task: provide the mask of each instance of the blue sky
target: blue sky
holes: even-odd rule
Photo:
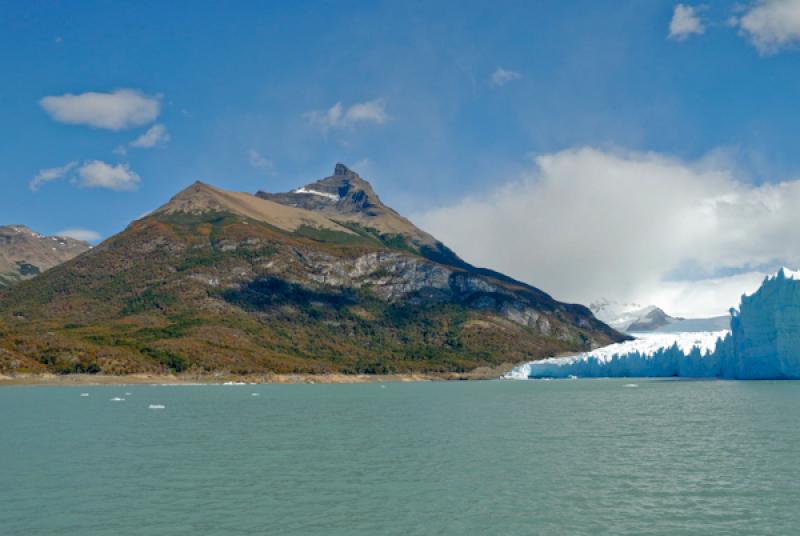
[[[800,175],[798,136],[800,81],[800,7],[795,0],[699,3],[564,0],[504,2],[91,2],[36,1],[8,3],[0,16],[0,93],[2,222],[23,223],[46,234],[79,227],[107,237],[197,179],[229,189],[283,191],[330,174],[336,161],[346,162],[372,181],[383,198],[397,209],[430,222],[441,221],[437,213],[473,198],[489,198],[507,185],[542,172],[537,158],[586,147],[622,158],[650,154],[694,168],[708,165],[732,174],[737,186],[785,181]],[[91,110],[99,101],[64,102],[63,96],[109,93],[131,89],[121,110]],[[30,183],[41,171],[71,165],[62,178],[41,182],[33,192]],[[764,262],[764,258],[717,262],[709,271],[741,269]],[[510,265],[510,271],[535,280],[536,266]],[[679,258],[665,272],[671,273],[693,259]],[[485,260],[479,250],[465,255]]]

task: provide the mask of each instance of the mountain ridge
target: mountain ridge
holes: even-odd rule
[[[39,274],[86,251],[91,248],[89,243],[68,237],[56,236],[46,236],[36,232],[24,225],[5,225],[0,227],[0,288],[9,286],[34,277]]]

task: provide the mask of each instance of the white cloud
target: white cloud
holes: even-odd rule
[[[29,182],[30,189],[35,192],[44,184],[52,181],[62,179],[77,166],[77,162],[71,162],[63,166],[44,169],[40,170],[38,174]]]
[[[126,163],[114,165],[97,160],[93,160],[83,164],[78,171],[79,179],[75,182],[80,186],[86,188],[104,188],[119,191],[127,191],[136,190],[140,182],[139,175],[132,171]]]
[[[372,122],[378,124],[383,124],[388,120],[388,116],[385,110],[386,104],[382,98],[367,102],[354,104],[349,108],[345,114],[344,119],[345,124],[354,124],[360,122]]]
[[[552,293],[557,298],[586,304],[601,297],[624,301],[659,305],[672,314],[687,316],[722,314],[739,300],[732,299],[762,277],[759,267],[783,264],[800,268],[800,251],[795,246],[800,220],[800,180],[755,186],[737,179],[732,170],[710,159],[689,163],[657,154],[616,154],[583,147],[540,156],[531,172],[481,197],[470,196],[448,207],[417,215],[421,225],[472,262],[503,271]],[[681,266],[692,265],[700,275],[679,277]],[[721,289],[712,301],[707,290],[711,284]],[[718,274],[751,273],[730,278]]]
[[[160,98],[145,95],[139,91],[131,89],[120,89],[110,93],[90,92],[77,95],[67,94],[60,96],[48,96],[41,99],[40,104],[45,111],[56,121],[69,124],[77,124],[112,130],[121,130],[150,123],[158,117],[160,110]]]
[[[674,9],[673,15],[669,27],[669,38],[677,40],[684,40],[694,34],[704,34],[705,27],[698,14],[698,8],[682,4],[677,4]]]
[[[98,241],[103,237],[97,232],[92,230],[77,228],[71,228],[58,231],[55,236],[68,237],[88,242],[94,242]]]
[[[263,170],[268,174],[274,176],[276,173],[276,169],[273,161],[266,158],[253,148],[248,153],[248,159],[251,166],[256,169]]]
[[[739,24],[740,31],[758,50],[762,54],[770,54],[797,43],[800,38],[800,0],[760,0],[752,5],[739,19],[732,19]]]
[[[165,125],[159,123],[152,126],[148,130],[126,145],[121,145],[115,148],[113,152],[117,155],[122,156],[126,155],[129,147],[134,148],[151,148],[164,145],[170,141],[171,137]]]
[[[360,123],[384,124],[389,118],[386,109],[386,103],[384,99],[375,99],[375,100],[354,104],[345,110],[340,101],[327,110],[321,111],[316,110],[307,112],[303,115],[308,122],[326,132],[330,129],[337,129],[352,127]]]
[[[128,144],[130,147],[141,148],[150,148],[166,144],[171,139],[168,131],[165,125],[161,124],[155,124],[144,133]]]
[[[490,78],[490,85],[497,87],[505,85],[510,82],[514,81],[520,78],[522,76],[517,72],[513,71],[504,69],[502,67],[498,67],[492,74]]]

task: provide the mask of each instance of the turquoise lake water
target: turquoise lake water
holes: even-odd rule
[[[800,530],[800,382],[753,382],[622,380],[567,380],[348,385],[13,387],[0,389],[0,535],[239,535],[262,534],[316,535],[609,534],[797,534]]]

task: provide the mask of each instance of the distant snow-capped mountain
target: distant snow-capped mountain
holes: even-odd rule
[[[708,332],[730,329],[730,317],[726,315],[704,318],[683,318],[671,316],[658,306],[652,305],[644,306],[634,303],[623,303],[606,299],[602,299],[592,303],[589,307],[596,317],[617,330],[627,333],[643,333],[656,332],[667,333],[690,332]]]
[[[626,303],[605,299],[601,299],[588,306],[598,319],[620,331],[627,332],[643,332],[656,331],[683,320],[669,315],[660,308],[654,305],[645,306],[634,303]]]

